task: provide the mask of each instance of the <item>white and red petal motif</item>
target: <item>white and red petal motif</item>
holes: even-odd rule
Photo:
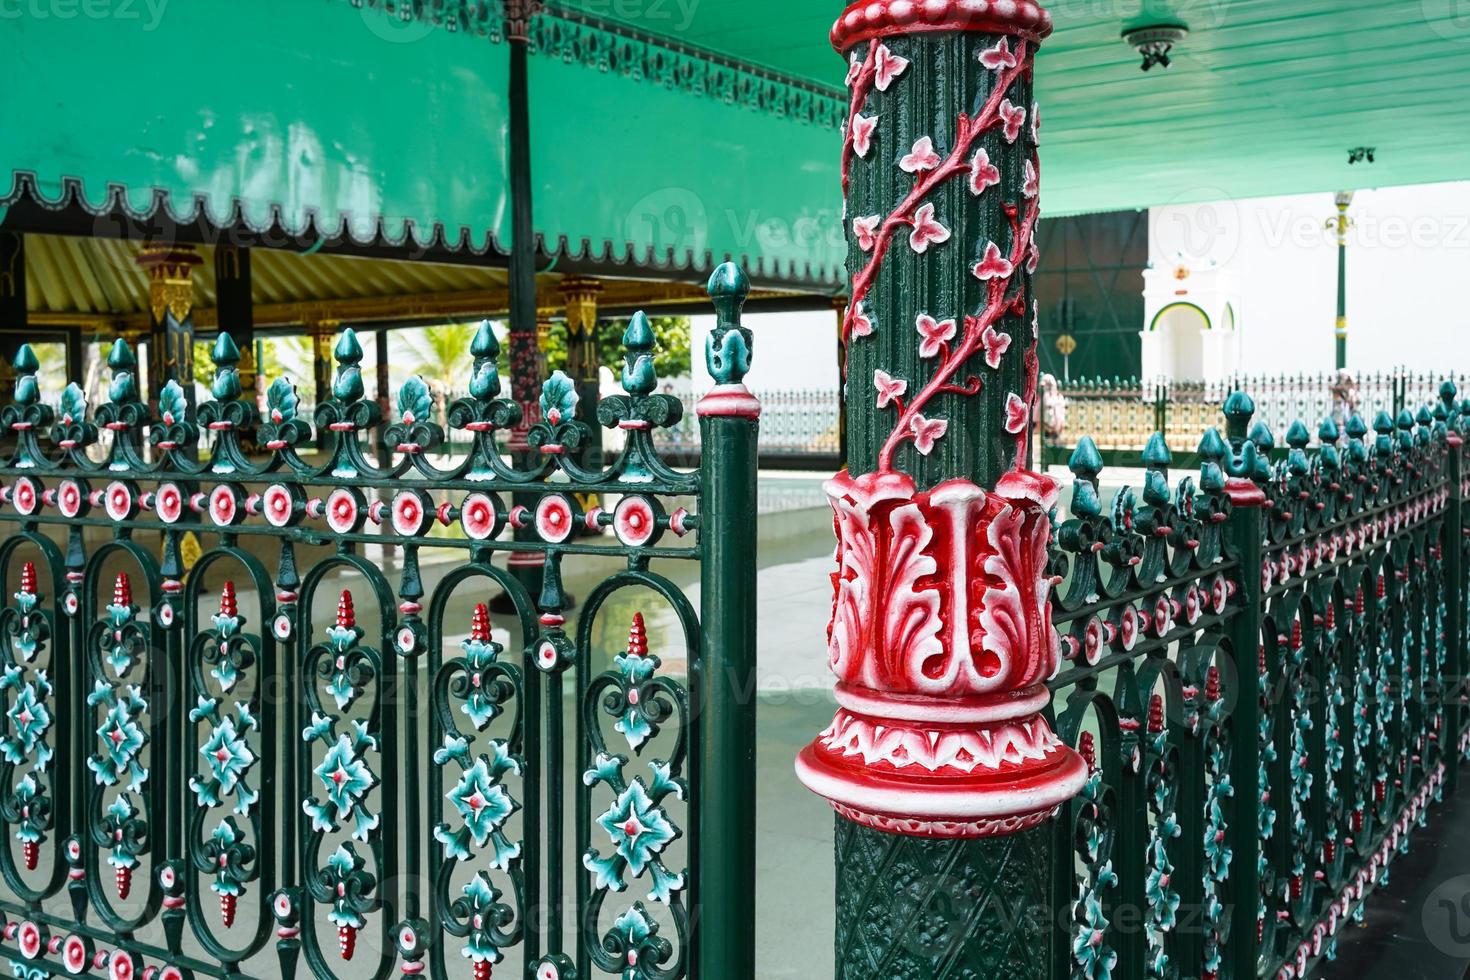
[[[28,959],[33,959],[40,955],[43,943],[41,930],[38,924],[30,920],[25,920],[20,925],[17,931],[17,944],[22,956]]]
[[[849,70],[845,80],[845,85],[850,88],[861,75],[865,62],[863,57],[856,51],[850,55],[849,62]]]
[[[1015,106],[1006,98],[999,107],[999,115],[1002,123],[1003,135],[1007,143],[1015,143],[1019,136],[1026,120],[1027,112],[1026,108]]]
[[[133,516],[135,503],[132,491],[126,484],[120,481],[113,481],[106,489],[103,495],[104,508],[110,520],[117,522],[129,520]]]
[[[342,534],[354,533],[360,528],[363,518],[363,508],[356,492],[349,488],[339,486],[327,497],[324,514],[327,524],[335,533]]]
[[[113,951],[108,963],[108,972],[109,980],[133,980],[135,973],[135,965],[131,954],[125,950],[119,949]]]
[[[939,320],[925,313],[919,313],[916,318],[916,330],[922,338],[919,353],[922,358],[933,358],[939,354],[942,346],[954,338],[957,331],[957,322],[955,318]]]
[[[877,47],[874,60],[875,78],[875,86],[878,91],[887,91],[892,81],[904,72],[910,64],[909,59],[893,54],[887,46],[880,43]]]
[[[969,181],[969,186],[972,193],[976,195],[983,194],[986,189],[999,184],[1001,177],[998,167],[992,164],[986,150],[982,148],[976,151],[971,163]]]
[[[872,251],[876,244],[878,227],[881,221],[881,216],[875,215],[863,217],[855,217],[852,222],[854,232],[859,247],[863,252]]]
[[[61,483],[57,489],[56,500],[57,506],[62,515],[69,518],[75,517],[80,514],[83,502],[83,497],[80,486],[76,481],[68,480]]]
[[[225,527],[235,524],[241,518],[239,496],[235,488],[228,484],[219,484],[210,491],[208,502],[208,511],[211,519],[216,526]]]
[[[623,498],[614,510],[612,526],[615,534],[621,543],[629,547],[642,547],[652,541],[658,529],[656,515],[648,499],[637,495],[631,495]]]
[[[987,365],[993,369],[999,369],[1002,358],[1011,345],[1012,339],[1009,334],[996,331],[993,324],[988,324],[982,333],[981,341]]]
[[[935,169],[941,161],[939,154],[935,151],[931,137],[924,136],[915,141],[910,153],[901,158],[899,164],[901,170],[914,174]]]
[[[1028,274],[1035,274],[1039,265],[1039,246],[1033,238],[1028,247],[1025,267]]]
[[[1004,427],[1007,432],[1013,434],[1021,434],[1026,428],[1031,414],[1027,402],[1014,392],[1009,392],[1006,398]]]
[[[392,501],[391,520],[393,529],[401,536],[415,536],[425,533],[432,523],[434,516],[432,504],[421,490],[405,490],[396,495]]]
[[[153,495],[153,507],[159,519],[168,524],[173,524],[181,520],[184,507],[184,494],[177,485],[172,483],[165,483],[160,485]]]
[[[12,494],[12,503],[17,513],[26,516],[34,514],[40,505],[41,496],[37,484],[28,477],[22,477],[16,481]]]
[[[874,369],[874,384],[877,390],[876,407],[880,409],[888,407],[907,392],[908,382],[902,379],[896,379],[886,372],[880,369]]]
[[[911,420],[910,428],[915,447],[920,454],[927,456],[932,452],[937,440],[944,436],[948,428],[948,420],[943,418],[927,418],[921,414],[915,414]]]
[[[931,203],[920,206],[915,213],[909,240],[910,245],[914,252],[921,254],[926,252],[930,244],[940,244],[949,240],[952,232],[935,218],[935,206]]]
[[[1023,167],[1023,185],[1022,192],[1025,199],[1035,199],[1039,193],[1039,175],[1034,161],[1027,159]]]
[[[874,327],[871,317],[866,314],[863,309],[863,302],[859,301],[850,307],[848,317],[849,337],[867,337],[873,333]]]
[[[274,484],[267,487],[261,495],[261,511],[268,524],[277,527],[285,527],[291,522],[295,509],[295,502],[291,491],[284,485]]]
[[[551,494],[542,498],[536,507],[535,516],[535,524],[538,534],[544,542],[559,543],[566,541],[573,531],[575,522],[570,502],[563,495]]]
[[[1130,604],[1124,608],[1119,620],[1118,630],[1120,641],[1124,651],[1131,651],[1136,644],[1139,633],[1139,615],[1135,607]]]
[[[561,980],[561,976],[556,964],[549,961],[543,961],[537,968],[535,976],[536,980]]]
[[[465,499],[461,508],[460,517],[461,526],[471,540],[483,541],[493,536],[497,530],[496,508],[494,502],[486,493],[471,493]]]
[[[1039,146],[1040,142],[1041,114],[1039,103],[1033,102],[1031,108],[1031,137],[1033,144]]]
[[[1010,49],[1009,39],[1002,37],[995,47],[983,50],[978,55],[979,60],[984,67],[993,70],[999,70],[1017,67],[1018,62],[1015,53]]]
[[[860,158],[866,158],[871,148],[872,139],[878,123],[878,117],[855,114],[851,122],[851,134],[853,150]]]
[[[979,281],[987,282],[999,278],[1003,279],[1011,276],[1014,271],[1014,266],[1003,254],[999,246],[993,242],[988,242],[984,251],[982,260],[973,266],[972,273]]]
[[[82,974],[89,965],[89,957],[85,940],[80,935],[72,934],[67,936],[62,945],[62,965],[66,972],[72,974]]]
[[[840,708],[832,723],[819,737],[820,744],[839,756],[862,759],[866,765],[880,764],[894,770],[921,769],[931,773],[967,774],[983,770],[996,771],[1023,759],[1043,759],[1057,752],[1062,743],[1042,719],[1037,717],[995,727],[984,733],[962,728],[931,732],[915,726],[886,726]]]

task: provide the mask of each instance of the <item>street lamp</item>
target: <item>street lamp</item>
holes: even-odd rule
[[[1337,215],[1328,219],[1326,229],[1336,232],[1338,244],[1338,271],[1337,314],[1335,331],[1336,341],[1336,367],[1339,371],[1346,368],[1347,319],[1346,286],[1346,263],[1347,233],[1355,223],[1346,214],[1354,199],[1354,191],[1340,191],[1335,196]]]

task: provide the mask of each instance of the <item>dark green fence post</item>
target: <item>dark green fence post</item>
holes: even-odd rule
[[[1235,787],[1227,832],[1232,859],[1227,884],[1233,914],[1228,953],[1235,977],[1255,977],[1260,959],[1258,909],[1260,901],[1259,856],[1261,846],[1259,809],[1267,804],[1258,790],[1263,782],[1261,767],[1261,719],[1269,716],[1269,706],[1262,700],[1271,696],[1261,674],[1259,656],[1264,608],[1262,569],[1266,496],[1254,482],[1243,476],[1229,478],[1226,489],[1232,503],[1227,533],[1231,551],[1239,564],[1239,605],[1231,617],[1227,629],[1236,675],[1231,689],[1238,693],[1231,714],[1231,739],[1232,781]],[[1246,443],[1250,416],[1243,399],[1235,397],[1226,401],[1227,430],[1233,453],[1239,458]]]
[[[1442,747],[1448,756],[1447,785],[1452,792],[1457,786],[1460,766],[1459,741],[1467,720],[1463,696],[1466,690],[1466,673],[1465,622],[1469,600],[1465,588],[1465,515],[1464,500],[1465,468],[1463,438],[1456,426],[1458,421],[1457,390],[1453,382],[1446,382],[1440,393],[1445,406],[1447,423],[1446,438],[1449,449],[1446,460],[1448,497],[1443,536],[1444,585],[1446,596],[1446,671],[1450,681],[1442,687],[1446,703],[1446,713],[1450,722]]]
[[[1056,919],[1049,869],[1054,837],[1051,819],[1086,781],[1086,765],[1051,731],[1046,681],[1058,666],[1058,638],[1050,619],[1047,545],[1057,486],[1025,468],[1039,372],[1032,283],[1039,204],[1038,113],[1031,94],[1035,50],[1051,28],[1050,15],[1030,0],[986,5],[880,2],[849,6],[833,30],[834,45],[849,62],[851,105],[842,154],[852,289],[843,331],[848,366],[849,468],[827,483],[840,543],[828,659],[838,677],[836,719],[797,759],[798,777],[837,810],[836,975],[843,980],[937,980],[967,976],[1045,980]]]
[[[760,404],[742,383],[750,365],[752,334],[740,325],[740,312],[749,287],[743,272],[728,262],[714,272],[708,287],[719,317],[707,345],[708,370],[718,385],[697,405],[702,438],[700,539],[703,552],[701,594],[702,647],[693,678],[697,720],[698,780],[694,804],[698,824],[694,905],[696,978],[746,980],[755,976],[756,575],[757,443]]]

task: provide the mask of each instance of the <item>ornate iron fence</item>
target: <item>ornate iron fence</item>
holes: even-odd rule
[[[810,389],[760,390],[762,409],[759,455],[761,466],[772,468],[831,468],[841,463],[841,396],[836,390]],[[659,448],[673,458],[696,457],[700,450],[700,431],[687,421],[659,433]],[[674,393],[687,407],[696,404],[699,399],[693,392],[686,390]]]
[[[16,445],[0,470],[8,536],[0,548],[0,584],[11,603],[0,615],[0,829],[17,843],[0,850],[4,955],[24,978],[60,973],[158,976],[490,976],[493,964],[513,955],[523,976],[673,978],[753,973],[753,636],[756,401],[743,386],[752,338],[738,323],[746,280],[728,265],[710,280],[719,320],[707,354],[719,387],[697,405],[704,451],[698,470],[674,470],[655,451],[653,432],[681,421],[680,402],[656,393],[651,332],[640,314],[626,331],[625,394],[601,401],[597,422],[625,433],[626,445],[605,469],[584,469],[575,452],[594,435],[569,380],[556,373],[541,385],[537,424],[522,425],[523,406],[501,397],[496,341],[487,323],[475,339],[472,391],[449,409],[448,427],[473,439],[465,455],[445,460],[422,380],[403,384],[392,420],[364,395],[358,342],[350,329],[338,341],[332,398],[314,412],[326,458],[315,466],[297,454],[316,437],[289,378],[272,383],[264,419],[241,396],[236,348],[226,334],[215,343],[213,399],[193,409],[171,381],[154,407],[139,401],[134,356],[121,340],[112,347],[110,400],[90,407],[74,385],[47,404],[29,347],[16,356],[16,397],[0,418]],[[576,619],[562,582],[564,564],[621,565],[584,596]],[[703,584],[698,611],[667,569],[693,561]],[[643,620],[643,601],[672,623],[659,650]],[[628,642],[609,651],[607,620],[615,609]],[[487,608],[498,596],[511,612],[493,629]],[[498,440],[509,434],[524,451],[511,464]],[[191,538],[207,542],[191,566],[184,559]],[[687,658],[687,681],[659,660]],[[382,552],[395,552],[396,582]]]
[[[1391,371],[1352,375],[1347,381],[1329,374],[1267,375],[1237,374],[1219,382],[1145,381],[1138,379],[1078,379],[1058,385],[1042,385],[1040,415],[1046,462],[1061,465],[1082,435],[1090,435],[1103,453],[1137,453],[1154,432],[1164,433],[1171,444],[1194,446],[1207,429],[1225,424],[1219,407],[1232,391],[1250,391],[1257,407],[1257,420],[1265,424],[1281,443],[1294,419],[1334,417],[1340,427],[1364,406],[1379,406],[1395,415],[1407,406],[1433,402],[1443,377],[1397,368]]]
[[[1050,977],[1305,977],[1334,952],[1342,925],[1355,917],[1456,775],[1470,745],[1464,691],[1469,530],[1463,503],[1470,493],[1463,434],[1470,429],[1470,410],[1448,383],[1436,408],[1377,414],[1371,431],[1357,414],[1342,429],[1328,416],[1312,440],[1301,421],[1288,427],[1286,456],[1270,463],[1276,439],[1243,393],[1225,399],[1228,439],[1209,429],[1199,447],[1200,473],[1170,487],[1167,444],[1156,434],[1138,460],[1146,472],[1141,490],[1122,489],[1106,507],[1098,487],[1103,460],[1094,441],[1084,437],[1072,455],[1071,518],[1058,526],[1051,546],[1055,625],[1062,638],[1062,671],[1051,681],[1057,733],[1089,762],[1089,782],[1057,822],[1051,863],[1065,941],[1053,944]]]

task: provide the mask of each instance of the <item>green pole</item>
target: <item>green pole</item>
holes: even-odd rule
[[[693,807],[698,822],[694,908],[697,919],[694,977],[755,978],[756,646],[756,542],[752,530],[757,515],[757,441],[760,406],[741,381],[750,364],[751,332],[740,326],[740,312],[749,287],[739,268],[726,262],[713,273],[708,287],[717,311],[717,324],[707,342],[708,368],[717,385],[697,406],[702,436],[700,540],[702,551],[701,611],[702,647],[693,675],[697,722],[698,794]]]
[[[1347,234],[1353,224],[1346,214],[1354,198],[1353,191],[1337,193],[1335,200],[1338,215],[1328,220],[1328,229],[1336,231],[1338,247],[1337,311],[1335,332],[1336,344],[1336,368],[1340,371],[1347,368],[1347,292],[1346,287],[1347,265]]]
[[[848,469],[827,484],[838,533],[838,571],[828,657],[838,678],[836,719],[797,759],[798,776],[837,810],[836,976],[845,980],[981,977],[1045,980],[1051,940],[1053,816],[1086,781],[1086,764],[1050,730],[1047,679],[1058,665],[1058,640],[1049,616],[1046,547],[1057,486],[1025,468],[1038,373],[1032,282],[1038,205],[1037,109],[1031,98],[1035,49],[1052,28],[1049,14],[1029,0],[987,6],[878,1],[849,6],[832,32],[834,46],[850,62],[851,108],[841,156],[849,240],[850,301],[842,331],[847,355]]]

